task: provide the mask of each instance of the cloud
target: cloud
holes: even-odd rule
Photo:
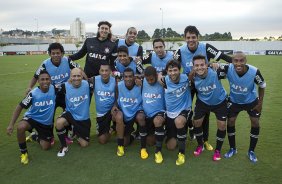
[[[27,30],[36,30],[36,24],[35,17],[38,21],[39,25],[39,30],[50,30],[54,28],[61,29],[69,29],[71,23],[78,17],[86,24],[86,32],[97,32],[97,23],[101,20],[109,20],[113,25],[112,30],[114,34],[125,34],[128,27],[133,26],[140,30],[144,30],[152,35],[155,28],[161,28],[162,22],[162,12],[163,14],[163,24],[165,28],[169,27],[181,34],[187,25],[193,25],[197,26],[202,34],[218,32],[230,32],[237,37],[241,35],[250,37],[255,36],[277,36],[281,35],[282,25],[282,15],[281,10],[282,4],[282,0],[268,0],[270,1],[259,0],[255,1],[251,0],[211,0],[179,0],[175,1],[161,0],[156,0],[152,1],[146,0],[122,0],[124,1],[108,0],[101,1],[93,0],[63,0],[59,1],[55,0],[44,1],[28,0],[17,0],[15,1],[1,1],[0,14],[1,29],[8,30],[17,28]]]

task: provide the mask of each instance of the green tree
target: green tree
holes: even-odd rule
[[[180,34],[179,34],[175,31],[170,28],[167,28],[165,37],[168,38],[181,37]]]
[[[154,32],[152,37],[153,39],[157,38],[161,38],[161,30],[158,28],[156,28]]]
[[[165,38],[166,36],[166,30],[167,29],[163,28],[160,30],[161,36],[161,38]]]
[[[146,41],[150,40],[150,36],[143,30],[139,31],[138,30],[137,39],[141,40]]]

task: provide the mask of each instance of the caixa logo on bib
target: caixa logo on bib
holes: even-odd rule
[[[266,50],[266,55],[282,55],[282,50]]]

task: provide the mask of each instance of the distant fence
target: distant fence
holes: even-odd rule
[[[8,51],[10,52],[0,52],[0,56],[15,55],[41,55],[48,54],[48,52],[46,51],[24,51],[12,52]],[[65,54],[73,54],[77,52],[78,51],[65,51]]]
[[[15,55],[39,55],[48,54],[48,52],[46,51],[24,51],[12,52],[8,51],[10,52],[0,52],[0,56]],[[264,51],[241,51],[243,52],[247,55],[275,55],[282,56],[282,50],[266,50]],[[219,50],[222,52],[228,55],[234,55],[232,54],[238,50]],[[69,55],[77,52],[77,50],[73,51],[65,51],[65,54]],[[144,50],[144,55],[148,54],[154,50]],[[174,51],[176,50],[172,50],[170,51]]]
[[[247,55],[278,55],[282,56],[282,50],[273,50],[257,51],[245,51],[239,50],[245,53]],[[232,54],[238,50],[219,50],[225,54],[230,55],[234,55]],[[145,55],[145,53],[148,54],[154,50],[145,50],[144,53]],[[170,51],[174,51],[176,50],[172,50]]]

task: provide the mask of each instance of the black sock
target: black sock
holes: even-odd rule
[[[250,138],[250,144],[249,151],[254,151],[255,148],[258,140],[259,133],[260,127],[251,127]]]
[[[203,138],[204,142],[208,141],[209,133],[209,119],[210,113],[207,113],[205,116],[204,120],[203,121],[202,128],[203,126]]]
[[[143,126],[140,125],[139,128],[139,133],[141,138],[140,142],[141,140],[141,149],[144,148],[146,148],[146,144],[147,130],[145,125]]]
[[[156,149],[155,151],[156,153],[162,150],[162,146],[165,132],[164,127],[165,126],[160,126],[162,127],[156,127],[155,129],[156,145]]]
[[[66,130],[67,129],[63,128],[60,130],[56,129],[58,137],[60,141],[61,145],[61,147],[67,147],[66,141],[65,138],[66,134]]]
[[[216,150],[221,151],[222,146],[224,141],[224,139],[226,135],[226,130],[222,130],[224,131],[218,129],[217,132],[216,137],[217,135],[216,142]]]
[[[194,133],[195,135],[199,146],[203,146],[203,131],[202,126],[200,127],[195,127],[194,129]]]
[[[235,149],[236,148],[235,139],[235,126],[229,127],[231,126],[227,126],[227,131],[228,137],[230,148],[234,148]]]
[[[192,121],[192,119],[188,119],[187,122],[188,127],[189,131],[189,135],[192,140],[194,137],[194,127]]]
[[[118,146],[124,146],[124,139],[122,138],[118,138],[117,140]]]
[[[24,143],[19,143],[20,152],[23,154],[27,153],[27,149],[26,142],[22,142]]]
[[[180,153],[185,154],[186,138],[187,130],[184,126],[183,128],[177,129],[177,136],[179,151]]]

